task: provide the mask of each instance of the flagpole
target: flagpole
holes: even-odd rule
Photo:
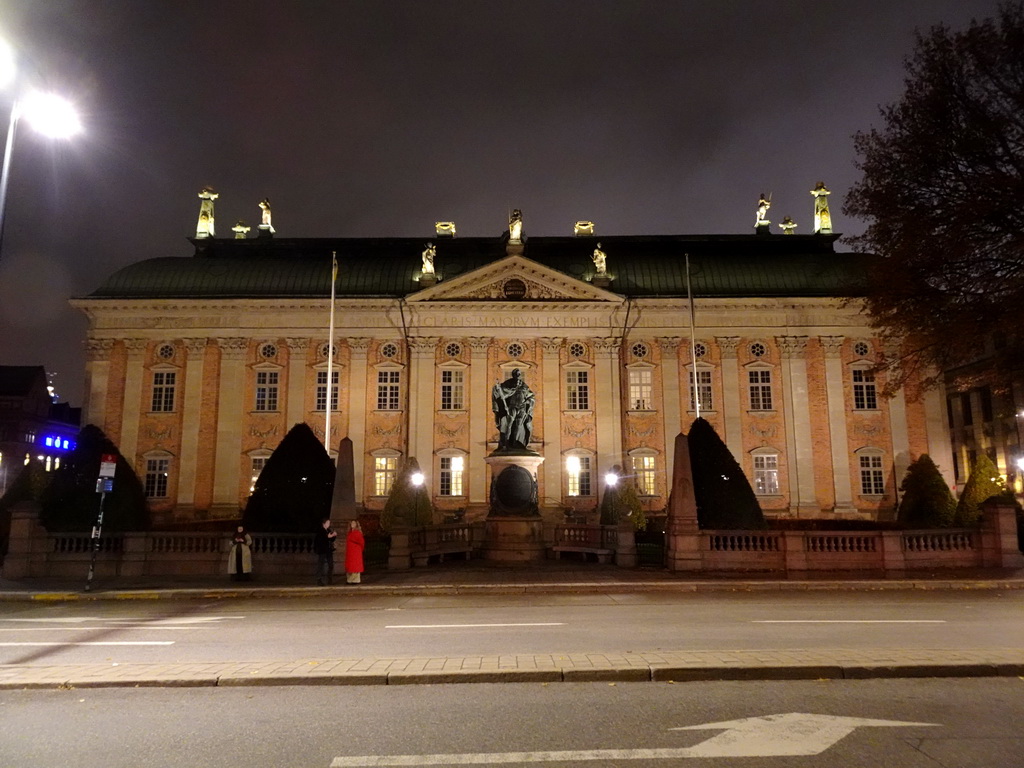
[[[325,415],[325,427],[324,444],[329,456],[330,452],[330,420],[332,408],[333,380],[333,364],[335,325],[335,296],[338,267],[336,256],[336,251],[332,251],[332,273],[329,329],[327,363]]]
[[[700,400],[699,391],[696,374],[695,333],[695,324],[694,309],[691,285],[689,256],[687,252],[685,256],[686,282],[689,310],[690,332],[691,370],[690,381],[693,395],[695,414],[696,418],[700,419]]]

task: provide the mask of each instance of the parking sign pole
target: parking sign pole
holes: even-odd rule
[[[86,593],[91,590],[92,582],[94,577],[97,554],[100,548],[106,494],[113,490],[113,485],[116,468],[116,455],[108,454],[102,454],[101,461],[96,487],[96,492],[100,493],[99,509],[96,522],[92,530],[91,537],[92,541],[90,563],[85,589]]]

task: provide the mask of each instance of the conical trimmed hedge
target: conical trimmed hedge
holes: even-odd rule
[[[429,491],[425,483],[417,486],[412,481],[412,476],[421,470],[415,457],[410,457],[399,472],[392,487],[380,517],[380,528],[388,533],[396,527],[406,526],[411,527],[420,527],[433,524],[433,509]]]
[[[53,478],[41,496],[41,522],[48,531],[90,531],[97,519],[101,496],[96,490],[102,454],[113,454],[117,456],[113,490],[105,495],[103,529],[107,531],[141,531],[150,528],[150,516],[143,486],[135,471],[101,429],[94,425],[85,425],[78,434],[75,449],[62,460],[61,466],[52,473]]]
[[[952,525],[955,517],[957,502],[945,480],[928,454],[923,454],[910,464],[900,487],[902,496],[897,512],[897,520],[904,526],[910,528],[922,528],[945,527]]]
[[[600,524],[605,525],[616,525],[626,519],[630,521],[636,530],[645,530],[647,524],[646,515],[633,477],[623,476],[620,465],[615,465],[612,470],[620,479],[615,485],[606,486],[600,507]]]
[[[766,525],[762,510],[746,476],[726,445],[717,434],[711,424],[702,418],[696,418],[692,424],[687,436],[689,447],[699,527],[703,529],[763,529]]]
[[[306,423],[298,423],[290,430],[268,459],[256,482],[254,490],[247,503],[243,517],[244,524],[250,530],[262,532],[314,532],[325,517],[330,516],[335,470],[335,466],[323,445]]]
[[[996,467],[988,456],[984,453],[979,453],[976,458],[971,469],[970,474],[961,494],[957,505],[954,522],[956,526],[961,527],[973,526],[978,522],[981,512],[980,505],[988,499],[1006,492],[1006,486]]]

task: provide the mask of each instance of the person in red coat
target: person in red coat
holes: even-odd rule
[[[347,583],[358,584],[361,580],[361,574],[364,570],[363,555],[365,540],[358,520],[352,520],[349,525],[349,529],[346,538],[345,567]]]

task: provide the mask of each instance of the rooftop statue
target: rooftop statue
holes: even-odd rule
[[[211,238],[215,236],[214,202],[220,195],[214,192],[212,188],[207,186],[197,196],[202,200],[197,227],[196,235],[196,239]]]
[[[270,202],[268,198],[265,198],[258,203],[261,210],[261,220],[260,229],[268,231],[272,233],[275,231],[272,225],[272,216]]]
[[[601,249],[601,244],[599,241],[593,252],[592,256],[596,269],[596,276],[603,276],[607,275],[606,264],[606,254]]]
[[[783,220],[779,225],[785,235],[790,235],[794,234],[793,230],[798,226],[789,216],[785,216]]]
[[[235,239],[246,239],[247,234],[251,229],[244,220],[238,220],[236,224],[232,228],[232,230],[235,234]]]
[[[814,233],[830,234],[832,230],[828,200],[829,190],[825,187],[824,182],[819,181],[810,193],[815,198],[814,205]]]
[[[422,273],[425,275],[431,275],[435,274],[434,262],[436,255],[436,249],[433,243],[429,242],[425,244],[425,248],[422,253]]]
[[[771,194],[766,198],[763,192],[762,192],[759,199],[756,215],[755,227],[766,226],[770,224],[770,221],[766,218],[767,212],[771,205]]]
[[[520,209],[514,209],[511,214],[509,221],[509,236],[510,242],[516,243],[520,243],[522,238],[522,232],[523,224],[522,213]]]
[[[503,382],[496,383],[492,390],[492,406],[499,435],[498,451],[530,450],[529,445],[532,433],[532,424],[535,401],[535,395],[525,382],[519,368],[513,370],[511,376]]]

